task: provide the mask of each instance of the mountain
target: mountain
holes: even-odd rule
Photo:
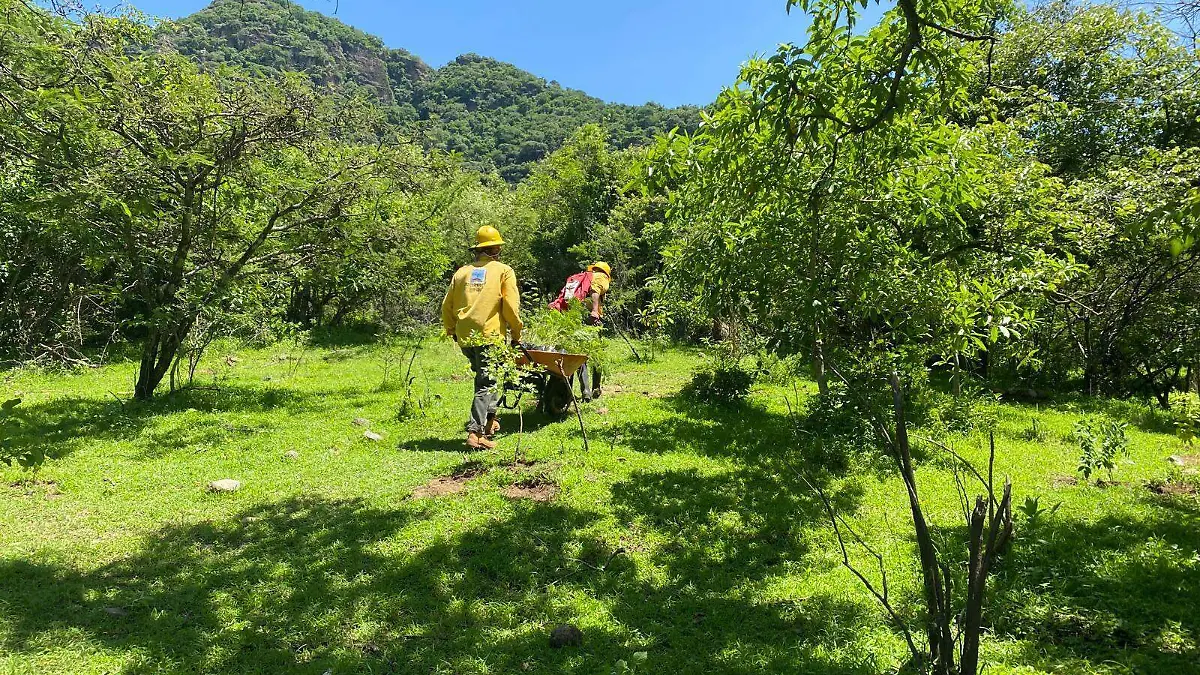
[[[389,122],[403,128],[420,122],[432,144],[462,153],[472,169],[499,172],[505,179],[516,182],[527,174],[531,164],[560,146],[568,136],[585,123],[602,123],[616,148],[644,144],[656,134],[675,127],[694,128],[700,120],[698,107],[667,108],[654,104],[635,106],[609,103],[533,75],[510,64],[470,53],[436,70],[406,50],[386,48],[380,39],[348,26],[338,20],[282,0],[215,0],[209,7],[160,29],[160,40],[204,65],[231,65],[259,75],[272,76],[286,70],[305,72],[316,84],[351,93],[365,90],[387,109]]]

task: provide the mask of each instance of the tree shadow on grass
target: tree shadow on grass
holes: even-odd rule
[[[736,460],[729,470],[672,469],[639,472],[613,486],[612,497],[618,518],[628,529],[654,532],[650,538],[667,542],[651,555],[670,581],[665,586],[646,589],[646,603],[637,612],[647,614],[657,636],[702,634],[712,647],[739,644],[750,636],[763,636],[761,644],[750,638],[741,656],[757,664],[758,672],[878,672],[880,667],[866,649],[830,649],[831,645],[849,645],[861,640],[864,631],[882,624],[879,610],[868,600],[858,603],[821,595],[769,604],[743,599],[746,588],[787,578],[812,549],[807,532],[828,522],[822,502],[805,480],[825,489],[840,512],[854,513],[863,494],[857,483],[835,490],[831,482],[849,469],[849,458],[834,445],[808,441],[796,432],[796,419],[749,405],[733,408],[698,405],[680,396],[652,402],[671,411],[659,421],[619,424],[595,435],[638,451],[655,454],[680,451]],[[687,617],[697,617],[696,626],[687,625]]]
[[[803,530],[825,520],[825,512],[815,494],[791,480],[756,466],[727,472],[705,474],[693,469],[637,473],[613,486],[613,500],[619,520],[630,530],[651,532],[651,539],[665,542],[649,556],[668,581],[661,585],[643,584],[641,604],[619,604],[618,618],[654,638],[653,646],[703,650],[709,661],[691,660],[674,672],[792,672],[841,673],[878,672],[873,655],[866,649],[837,649],[834,645],[853,645],[860,640],[864,631],[878,626],[881,619],[868,601],[857,603],[821,594],[801,598],[755,599],[751,589],[785,580],[798,571],[795,565],[811,551]],[[835,494],[838,507],[852,512],[861,494],[852,489]],[[721,661],[720,654],[735,649],[737,663]]]
[[[1161,409],[1157,404],[1135,399],[1120,399],[1078,394],[1065,394],[1039,403],[1015,402],[1008,402],[1009,415],[1016,419],[1015,410],[1025,411],[1030,418],[1036,417],[1039,413],[1048,412],[1074,415],[1081,419],[1097,415],[1102,415],[1131,425],[1144,432],[1174,435],[1176,429],[1173,411]]]
[[[255,388],[228,383],[217,388],[190,388],[159,396],[149,402],[121,401],[115,398],[57,398],[42,403],[20,406],[0,416],[0,436],[6,439],[6,451],[16,456],[39,451],[52,458],[64,457],[96,441],[135,439],[145,458],[158,457],[180,449],[228,441],[230,437],[254,435],[268,429],[262,424],[252,427],[229,422],[212,413],[245,413],[280,411],[289,416],[326,410],[342,404],[336,393],[302,391],[275,386]],[[172,419],[181,421],[167,429],[156,428]]]
[[[997,634],[1025,640],[1028,661],[1053,669],[1073,661],[1085,660],[1097,665],[1119,663],[1138,673],[1195,673],[1200,662],[1200,537],[1200,507],[1182,501],[1146,498],[1154,503],[1143,519],[1113,514],[1091,522],[1081,522],[1054,515],[1019,537],[1004,562],[994,585],[993,627]]]
[[[642,453],[694,452],[709,457],[738,460],[749,465],[757,465],[775,481],[801,482],[800,473],[811,479],[820,474],[843,475],[853,465],[880,475],[889,475],[895,470],[891,460],[876,451],[868,440],[834,430],[825,429],[799,411],[793,415],[772,412],[750,403],[729,407],[697,403],[682,394],[668,398],[648,399],[645,405],[651,413],[656,409],[664,413],[659,420],[620,423],[597,431],[594,435],[603,442],[620,444]]]
[[[161,528],[129,557],[87,572],[43,562],[0,560],[0,648],[15,656],[36,654],[75,633],[129,658],[123,672],[391,672],[472,671],[605,673],[636,650],[650,648],[652,665],[665,672],[874,672],[821,646],[834,639],[852,639],[856,627],[869,621],[859,606],[822,598],[809,603],[755,603],[746,599],[740,585],[774,564],[738,571],[781,542],[760,544],[746,534],[731,534],[726,541],[686,541],[657,561],[667,566],[667,582],[652,582],[631,556],[621,554],[592,534],[599,515],[558,504],[517,503],[508,514],[475,529],[437,538],[414,552],[404,532],[427,517],[428,502],[412,502],[399,509],[379,509],[358,501],[309,498],[254,506],[226,520]],[[584,647],[554,651],[547,643],[548,627],[570,621],[585,629]],[[697,565],[713,562],[697,548],[712,544],[731,553],[721,574]],[[832,635],[827,620],[835,615],[846,631]]]
[[[497,418],[502,426],[501,432],[495,440],[507,447],[516,447],[518,433],[530,434],[552,425],[565,422],[574,422],[573,418],[555,418],[536,411],[529,411],[524,414],[523,431],[521,422],[517,413],[501,410]],[[470,452],[465,443],[466,425],[464,421],[456,434],[450,437],[434,436],[399,441],[399,450],[418,452]]]
[[[320,327],[312,329],[309,333],[307,343],[313,347],[334,348],[359,347],[373,345],[379,341],[379,332],[376,327],[364,326],[340,326],[338,327]]]

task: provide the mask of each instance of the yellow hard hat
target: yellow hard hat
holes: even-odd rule
[[[505,243],[498,229],[489,225],[485,225],[478,229],[475,236],[476,243],[473,248],[477,249],[503,245]]]
[[[594,263],[588,267],[588,271],[600,271],[602,272],[611,278],[612,275],[611,268],[608,263],[599,261]]]

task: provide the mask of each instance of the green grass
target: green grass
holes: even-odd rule
[[[416,361],[414,390],[431,404],[415,419],[396,420],[403,391],[379,391],[383,367],[376,346],[282,347],[211,356],[193,389],[143,405],[121,402],[132,388],[131,363],[71,374],[7,373],[1,398],[24,399],[4,425],[17,447],[45,447],[60,454],[37,474],[0,468],[0,673],[296,672],[301,673],[606,673],[638,651],[649,652],[642,672],[888,673],[903,663],[904,645],[859,583],[844,569],[819,503],[792,469],[819,474],[838,505],[887,558],[892,591],[908,611],[919,597],[907,506],[899,480],[871,451],[795,437],[784,398],[791,388],[757,386],[748,405],[736,411],[696,405],[676,395],[699,358],[689,351],[669,350],[655,364],[614,363],[606,397],[584,409],[591,451],[584,453],[576,420],[553,421],[526,414],[522,462],[514,463],[517,419],[508,414],[499,450],[466,456],[463,427],[470,391],[466,361],[448,343],[429,344]],[[1032,494],[1059,510],[1033,527],[1019,521],[1017,539],[994,580],[985,651],[990,673],[1200,673],[1200,506],[1195,497],[1159,498],[1143,482],[1168,475],[1167,455],[1183,452],[1156,415],[1134,404],[1081,401],[1045,407],[998,406],[998,473],[1013,477],[1017,503]],[[1132,455],[1115,476],[1126,484],[1104,487],[1068,484],[1079,454],[1067,436],[1078,417],[1099,411],[1131,422]],[[962,532],[962,518],[950,463],[927,449],[918,472],[924,499],[943,539]],[[457,494],[413,499],[412,491],[469,463],[482,471]],[[556,483],[560,492],[551,503],[508,499],[503,489],[530,480]],[[547,643],[551,627],[573,622],[585,633],[583,647],[554,650]],[[986,462],[986,436],[976,433],[948,437],[972,461]],[[244,482],[234,494],[211,494],[205,485],[223,477]],[[372,443],[352,420],[362,417],[386,440]],[[1036,415],[1045,439],[1024,440]]]

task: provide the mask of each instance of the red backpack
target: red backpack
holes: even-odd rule
[[[564,312],[568,310],[571,299],[584,300],[591,294],[592,278],[592,272],[586,271],[571,276],[554,301],[549,304],[550,309]]]

